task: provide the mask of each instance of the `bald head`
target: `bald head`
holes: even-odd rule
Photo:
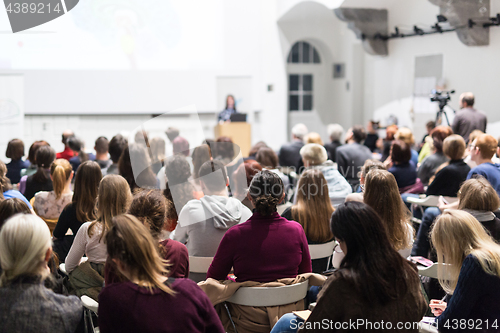
[[[68,129],[69,130],[65,130],[62,135],[62,142],[66,147],[67,143],[68,138],[69,138],[74,136],[74,132],[72,130]]]
[[[460,95],[460,103],[462,108],[472,107],[474,105],[475,99],[474,94],[471,92],[465,92]]]

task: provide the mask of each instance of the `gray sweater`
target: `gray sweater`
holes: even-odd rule
[[[0,288],[0,333],[9,332],[38,333],[44,332],[59,333],[74,333],[83,317],[83,308],[80,299],[75,296],[65,296],[57,294],[46,288],[39,282],[30,277],[21,281],[15,282],[5,287]]]
[[[213,257],[217,250],[220,242],[226,231],[231,227],[237,224],[244,222],[251,217],[252,212],[237,199],[221,196],[205,196],[199,200],[191,200],[184,206],[179,215],[178,224],[174,233],[173,239],[186,244],[190,256],[209,257]]]

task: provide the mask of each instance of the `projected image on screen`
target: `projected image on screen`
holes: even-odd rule
[[[118,70],[131,69],[145,70],[154,69],[173,69],[177,70],[219,68],[223,63],[223,0],[204,1],[167,0],[83,0],[73,10],[53,21],[17,34],[0,34],[0,69],[114,69]],[[7,15],[0,10],[0,31],[10,30]]]

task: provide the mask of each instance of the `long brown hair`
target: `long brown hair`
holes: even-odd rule
[[[329,222],[334,209],[330,201],[327,181],[320,170],[311,169],[305,171],[301,176],[298,183],[297,198],[296,204],[292,206],[291,211],[292,215],[292,219],[298,222],[302,225],[308,240],[323,243],[332,239],[333,235],[330,229]]]
[[[391,243],[396,250],[408,248],[411,244],[407,234],[408,231],[411,226],[410,223],[411,214],[401,198],[396,180],[389,171],[373,169],[366,176],[364,198],[364,202],[373,208],[380,216],[383,222],[387,227]]]
[[[72,167],[68,160],[64,159],[56,159],[51,165],[50,172],[52,177],[53,187],[54,191],[56,195],[56,199],[60,198],[68,180],[72,172]]]
[[[396,252],[389,239],[386,225],[372,207],[360,202],[348,202],[339,206],[332,215],[331,222],[331,229],[336,238],[346,244],[347,251],[338,271],[334,273],[342,276],[350,281],[355,289],[368,301],[372,304],[385,304],[404,295],[409,291],[417,289],[420,283],[416,267]]]
[[[146,288],[153,293],[153,288],[157,288],[168,294],[173,295],[174,291],[164,284],[159,277],[168,275],[168,271],[165,267],[166,262],[159,256],[156,243],[150,233],[146,228],[138,219],[131,215],[127,214],[114,216],[112,223],[113,225],[108,232],[105,239],[108,254],[111,259],[117,259],[137,276],[139,281],[138,285]]]
[[[101,182],[102,176],[101,168],[97,162],[93,161],[84,161],[78,168],[75,179],[74,188],[74,192],[72,200],[76,211],[77,220],[81,222],[91,221],[96,219],[96,211],[95,207],[98,194],[99,183]]]
[[[90,238],[92,235],[96,224],[102,224],[102,233],[100,237],[100,241],[112,225],[112,218],[118,215],[123,214],[126,212],[130,204],[132,197],[127,181],[122,176],[116,175],[106,175],[101,181],[99,187],[97,201],[97,219],[89,225],[88,234]]]
[[[486,178],[482,177],[473,178],[466,181],[462,184],[458,193],[459,203],[458,209],[463,210],[467,209],[481,211],[488,211],[495,212],[500,206],[500,200],[497,193]]]

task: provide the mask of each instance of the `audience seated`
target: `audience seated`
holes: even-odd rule
[[[311,261],[306,237],[303,228],[299,223],[291,221],[279,216],[276,210],[277,204],[283,199],[285,194],[281,178],[274,173],[264,169],[254,177],[249,188],[249,198],[255,206],[254,214],[245,222],[234,226],[227,230],[221,241],[211,265],[207,273],[207,278],[212,278],[218,280],[225,280],[229,272],[233,267],[237,282],[251,281],[262,282],[268,282],[287,277],[295,277],[299,274],[311,272]]]
[[[357,202],[349,202],[338,207],[331,217],[331,229],[345,255],[339,268],[330,275],[318,297],[317,303],[306,322],[292,314],[283,315],[270,333],[296,332],[298,327],[302,327],[301,332],[320,332],[317,326],[323,323],[331,324],[323,331],[340,331],[335,323],[347,323],[362,320],[373,323],[391,323],[394,330],[399,323],[412,323],[412,329],[404,331],[419,332],[413,323],[420,321],[427,310],[427,305],[421,291],[420,282],[416,267],[398,254],[392,245],[385,226],[376,212],[367,205]],[[368,326],[358,326],[359,331],[374,331]]]
[[[360,187],[359,192],[353,193],[348,195],[345,200],[346,202],[351,201],[364,202],[364,194],[366,175],[373,169],[386,170],[386,166],[381,162],[377,160],[371,159],[367,159],[361,169],[361,171],[357,174],[359,175]]]
[[[395,139],[395,134],[396,134],[398,130],[398,126],[396,125],[391,125],[386,127],[386,138],[383,140],[382,153],[381,161],[385,162],[385,161],[390,155],[390,150],[392,146],[392,143]]]
[[[166,266],[169,272],[168,275],[175,278],[181,278],[188,277],[189,273],[189,258],[186,246],[179,242],[169,239],[162,239],[162,234],[166,220],[166,211],[173,208],[163,195],[160,190],[144,190],[137,193],[134,197],[128,210],[128,214],[132,215],[148,228],[153,238],[158,244],[158,252],[162,258],[169,262]],[[114,262],[108,257],[105,268],[105,284],[107,285],[111,283],[122,282],[126,279],[118,271]]]
[[[105,242],[110,259],[115,262],[118,269],[125,278],[126,282],[106,285],[99,296],[99,306],[98,310],[99,328],[101,333],[116,332],[142,332],[147,333],[160,332],[225,333],[218,316],[206,294],[192,281],[188,279],[179,279],[167,278],[168,272],[156,249],[158,245],[144,225],[131,215],[121,215],[113,218],[113,225],[107,233]]]
[[[384,163],[389,166],[388,171],[394,175],[399,189],[401,193],[419,193],[423,192],[423,185],[419,189],[415,189],[417,180],[417,175],[416,166],[411,159],[411,149],[409,145],[403,141],[399,140],[393,140],[389,158]]]
[[[493,164],[492,159],[497,150],[498,141],[492,135],[484,134],[478,137],[473,141],[470,149],[471,159],[473,161],[477,164],[477,167],[471,169],[466,179],[469,179],[477,175],[485,177],[490,183],[498,194],[500,195],[500,164]]]
[[[96,221],[86,222],[82,224],[77,233],[65,261],[66,269],[69,274],[71,286],[75,291],[78,296],[85,294],[96,300],[104,281],[104,265],[107,257],[106,246],[104,243],[104,236],[111,227],[113,217],[126,212],[130,203],[132,198],[129,187],[125,179],[118,175],[107,175],[100,181],[97,203]],[[80,261],[84,254],[88,257],[88,261],[80,265]]]
[[[278,165],[278,157],[275,152],[271,148],[267,147],[263,147],[256,153],[256,161],[260,164],[262,168],[269,170],[277,174],[282,180],[285,188],[285,193],[290,187],[290,181],[288,177],[279,170]]]
[[[294,168],[297,173],[299,173],[299,169],[301,165],[301,160],[300,151],[304,144],[303,138],[307,135],[308,131],[307,127],[303,124],[297,124],[293,126],[291,131],[292,135],[292,142],[284,144],[280,149],[278,156],[279,156],[279,165],[283,167],[287,167]]]
[[[330,218],[334,210],[329,197],[328,184],[321,171],[312,169],[303,172],[298,183],[298,189],[296,193],[296,200],[295,204],[284,211],[281,216],[289,220],[299,222],[302,226],[305,232],[308,244],[322,244],[333,240],[333,235],[330,230],[329,223]],[[323,258],[321,259],[316,259],[312,261],[312,271],[315,273],[321,273],[327,269],[328,262],[332,258]]]
[[[233,197],[234,197],[241,201],[243,205],[244,205],[252,211],[255,208],[250,200],[249,200],[247,195],[248,189],[253,178],[256,174],[263,170],[262,166],[256,161],[251,159],[249,159],[244,161],[233,174],[234,184],[233,188],[231,188]],[[240,185],[240,182],[243,178],[246,181]]]
[[[309,132],[304,138],[304,143],[306,144],[315,143],[323,146],[324,144],[323,140],[321,138],[320,134],[315,132]]]
[[[36,173],[37,169],[36,160],[35,161],[36,152],[38,148],[44,145],[50,146],[49,145],[46,141],[40,140],[42,141],[36,141],[31,145],[29,150],[28,155],[27,161],[29,161],[29,166],[24,169],[22,169],[20,173],[21,177],[29,176],[35,173]]]
[[[101,136],[96,139],[94,149],[96,152],[95,160],[99,165],[102,169],[107,169],[112,163],[112,162],[109,158],[108,154],[109,146],[109,142],[107,138],[103,136]]]
[[[108,148],[110,157],[112,164],[104,171],[103,169],[103,175],[112,174],[119,174],[118,165],[119,160],[122,153],[125,148],[129,144],[126,138],[119,134],[117,134],[110,140]]]
[[[496,192],[487,180],[482,177],[470,179],[464,182],[458,192],[458,209],[463,210],[473,215],[485,227],[495,240],[500,241],[500,221],[494,214],[500,207],[500,200]],[[412,255],[429,257],[430,244],[429,243],[429,229],[436,218],[446,206],[430,207],[426,209],[419,228],[414,246],[412,250]]]
[[[68,146],[72,149],[75,155],[69,159],[69,161],[73,167],[73,171],[76,172],[80,164],[88,160],[94,161],[97,157],[91,153],[86,153],[84,149],[84,142],[80,139],[74,136],[67,139]]]
[[[427,132],[422,139],[422,140],[419,145],[418,150],[418,163],[421,163],[431,152],[429,144],[427,144],[427,142],[430,137],[431,133],[434,128],[436,128],[436,122],[432,121],[428,121],[425,125],[425,128]],[[424,146],[426,147],[424,150]]]
[[[448,332],[457,331],[457,326],[453,326],[453,322],[466,323],[475,322],[482,322],[481,328],[482,332],[498,332],[498,327],[484,324],[500,322],[500,245],[494,242],[481,225],[473,216],[466,212],[457,210],[446,210],[437,220],[432,230],[432,242],[437,252],[438,263],[448,265],[438,271],[439,282],[448,295],[448,301],[431,300],[430,305],[433,313],[437,318],[438,327],[440,332]],[[472,326],[466,326],[471,330]]]
[[[71,189],[71,182],[73,178],[73,172],[70,163],[64,159],[57,159],[52,164],[50,170],[50,177],[51,177],[54,189],[51,191],[41,191],[36,193],[34,197],[34,203],[33,207],[37,215],[45,219],[58,219],[62,211],[72,200],[73,192]]]
[[[346,139],[347,144],[337,148],[337,154],[336,161],[338,166],[338,170],[350,184],[354,191],[359,184],[358,172],[364,164],[366,160],[371,158],[371,151],[367,147],[363,145],[366,135],[364,128],[362,126],[356,125],[346,133]]]
[[[426,195],[439,195],[452,197],[456,197],[461,184],[465,181],[470,170],[470,167],[464,162],[463,158],[465,150],[465,142],[461,136],[454,134],[446,138],[443,142],[443,153],[449,160],[449,162],[443,164],[437,172],[426,190]]]
[[[53,187],[52,180],[50,176],[50,169],[51,165],[55,159],[56,155],[54,149],[49,146],[42,146],[37,149],[36,155],[37,171],[36,173],[25,178],[23,177],[19,186],[19,189],[24,195],[27,200],[31,200],[37,192],[42,191],[52,191]]]
[[[129,185],[132,192],[139,188],[158,188],[158,181],[151,168],[151,161],[145,147],[141,144],[133,143],[125,147],[120,158],[118,165],[119,174],[125,179]]]
[[[173,204],[175,209],[170,210],[168,221],[169,226],[167,231],[173,231],[176,227],[178,220],[178,215],[186,204],[191,200],[202,197],[203,193],[200,195],[196,191],[194,184],[196,180],[193,180],[189,164],[185,156],[178,153],[168,158],[165,167],[166,178],[170,180],[166,183],[166,188],[164,191],[164,196]]]
[[[31,214],[18,214],[7,220],[0,232],[0,260],[2,271],[0,278],[0,327],[3,332],[24,332],[28,333],[49,332],[61,333],[72,332],[83,332],[83,308],[80,300],[74,296],[65,296],[59,295],[46,288],[42,282],[50,275],[48,264],[51,257],[51,243],[49,227],[39,218]]]
[[[400,196],[396,181],[393,175],[387,171],[383,170],[372,170],[366,175],[364,197],[364,202],[376,211],[379,215],[388,232],[390,242],[396,251],[398,251],[405,259],[409,256],[412,248],[414,237],[414,230],[410,222],[411,216],[410,212],[407,208]]]
[[[379,136],[377,131],[379,123],[372,121],[372,120],[368,122],[367,129],[367,134],[366,138],[364,142],[364,145],[368,147],[372,153],[376,151],[377,147],[377,141],[379,140]]]
[[[28,168],[30,164],[29,161],[23,161],[22,158],[24,155],[24,144],[22,140],[18,139],[14,139],[9,141],[5,155],[12,160],[7,165],[7,170],[8,170],[6,175],[10,180],[12,184],[16,184],[20,182],[21,176],[21,170]]]
[[[229,228],[240,223],[244,222],[252,215],[251,211],[238,200],[234,198],[230,198],[227,191],[228,179],[224,166],[220,161],[206,161],[200,169],[199,174],[201,187],[205,195],[200,199],[191,200],[184,206],[179,214],[178,224],[174,233],[173,239],[186,244],[190,256],[205,257],[213,257],[216,253],[217,249],[222,238]]]
[[[255,160],[257,152],[262,148],[268,147],[266,143],[262,141],[259,141],[250,148],[249,155],[245,160],[251,159],[249,160]]]
[[[73,243],[74,238],[82,224],[89,221],[93,221],[97,218],[95,209],[97,194],[98,196],[98,188],[102,178],[101,168],[97,162],[93,161],[85,161],[79,167],[78,172],[75,178],[74,187],[74,192],[70,203],[62,210],[55,228],[53,232],[53,249],[58,255],[58,256],[63,263]],[[70,228],[72,235],[66,235]]]
[[[466,157],[464,158],[464,162],[468,164],[471,169],[476,167],[478,165],[473,161],[471,160],[471,156],[470,151],[473,143],[475,139],[481,135],[486,134],[480,130],[475,130],[470,133],[468,143],[466,149]]]
[[[59,159],[65,159],[69,161],[69,159],[75,156],[75,154],[73,150],[69,147],[68,140],[69,138],[74,136],[74,132],[71,130],[67,130],[63,132],[62,137],[62,141],[60,141],[64,144],[64,148],[65,147],[63,152],[57,153],[56,158]]]
[[[435,174],[439,166],[448,161],[448,158],[444,155],[443,150],[443,142],[445,138],[453,134],[451,128],[446,126],[439,126],[434,129],[430,135],[433,141],[433,153],[425,158],[422,162],[418,170],[418,177],[421,181],[424,186],[427,186],[431,177]]]
[[[324,147],[318,144],[307,144],[301,148],[300,153],[305,169],[305,170],[314,169],[320,170],[326,179],[328,186],[328,194],[331,200],[340,199],[342,202],[348,194],[352,193],[352,189],[350,185],[347,181],[335,167],[333,162],[327,159],[328,158],[326,150]],[[297,187],[296,191],[299,190]]]
[[[416,167],[418,164],[418,157],[419,155],[417,151],[413,148],[415,144],[415,140],[412,132],[409,128],[405,127],[400,127],[394,136],[396,140],[400,140],[404,142],[410,147],[411,151],[411,160],[415,165]]]
[[[342,145],[341,140],[344,130],[342,126],[338,124],[329,124],[327,127],[328,136],[331,141],[330,143],[326,143],[324,146],[328,153],[328,159],[334,162],[336,162],[336,151],[338,147]]]
[[[151,161],[151,168],[154,174],[157,174],[159,171],[163,166],[164,161],[166,157],[166,153],[165,140],[159,137],[155,137],[149,141],[150,145],[150,152],[152,160]]]
[[[31,214],[31,210],[25,202],[20,199],[16,198],[10,198],[12,199],[0,200],[0,230],[7,219],[8,219],[14,215],[20,213],[27,214]]]
[[[12,186],[9,179],[6,177],[7,171],[7,167],[0,159],[0,193],[3,193],[0,197],[2,199],[18,198],[26,203],[30,209],[32,208],[30,203],[29,202],[19,191],[13,190]]]

